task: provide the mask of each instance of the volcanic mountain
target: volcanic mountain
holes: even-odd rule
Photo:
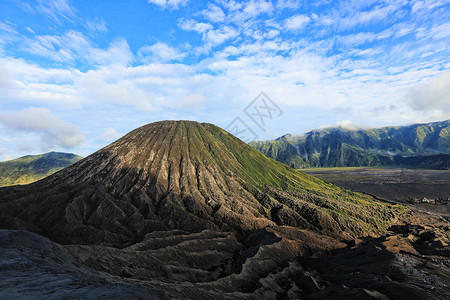
[[[270,225],[284,225],[312,229],[331,236],[348,237],[367,235],[382,229],[395,218],[396,211],[370,198],[321,181],[266,157],[229,133],[211,124],[183,121],[162,121],[140,127],[111,144],[73,165],[45,179],[25,187],[15,187],[0,189],[0,225],[4,228],[25,229],[42,234],[55,241],[66,243],[128,245],[141,241],[148,232],[180,229],[190,232],[199,232],[205,229],[235,232],[239,234]]]
[[[0,298],[49,298],[116,299],[411,299],[444,299],[447,267],[437,265],[434,277],[445,275],[431,296],[414,277],[406,275],[406,268],[388,248],[416,253],[411,243],[418,249],[436,249],[437,237],[442,241],[440,256],[448,255],[448,223],[438,219],[435,227],[423,228],[421,219],[415,225],[401,223],[411,214],[404,207],[379,202],[366,195],[355,193],[312,177],[267,157],[225,131],[211,124],[183,121],[164,121],[143,126],[84,159],[42,180],[29,185],[0,188],[0,229],[0,262]],[[399,234],[390,233],[386,241],[387,227],[396,222]],[[419,257],[418,266],[426,266],[427,260]],[[353,238],[364,236],[363,240]]]

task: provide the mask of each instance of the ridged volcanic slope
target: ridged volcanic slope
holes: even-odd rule
[[[118,245],[128,245],[142,240],[148,232],[175,229],[196,232],[206,229],[221,230],[232,230],[238,233],[275,224],[313,229],[326,234],[337,236],[351,236],[364,235],[381,229],[395,217],[398,209],[374,201],[370,197],[350,192],[290,168],[263,155],[232,135],[214,125],[187,121],[163,121],[146,125],[134,130],[120,139],[73,165],[43,180],[24,187],[12,187],[0,189],[0,227],[26,229],[43,234],[60,243],[104,243]]]

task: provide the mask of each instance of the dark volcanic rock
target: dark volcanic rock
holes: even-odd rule
[[[0,299],[18,298],[89,299],[273,299],[290,295],[297,296],[304,294],[303,290],[309,291],[307,282],[303,287],[301,278],[312,275],[306,274],[297,259],[298,255],[312,251],[328,251],[344,245],[329,237],[323,237],[313,232],[287,227],[262,229],[251,233],[245,241],[239,242],[233,233],[206,230],[198,233],[190,233],[178,231],[155,232],[148,234],[142,242],[123,249],[98,245],[58,245],[36,234],[24,231],[0,230]],[[315,245],[313,249],[307,246],[308,242]]]
[[[0,299],[124,299],[160,299],[163,292],[140,283],[113,278],[107,274],[97,271],[80,263],[65,253],[64,248],[36,234],[24,231],[0,230]]]

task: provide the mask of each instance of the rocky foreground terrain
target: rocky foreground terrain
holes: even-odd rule
[[[376,201],[369,196],[352,192],[292,169],[263,155],[215,125],[183,121],[163,121],[143,126],[79,162],[45,179],[27,186],[0,188],[0,252],[0,298],[11,298],[162,299],[446,299],[448,295],[448,249],[449,235],[448,220],[441,220],[428,216],[420,216],[403,206]],[[433,283],[419,282],[399,258],[396,252],[411,255],[416,272],[437,272]]]
[[[2,299],[34,298],[71,299],[448,299],[450,286],[450,271],[448,257],[448,247],[444,247],[443,256],[421,256],[414,247],[425,252],[432,250],[431,245],[443,241],[429,236],[433,228],[416,225],[416,237],[402,226],[396,227],[384,237],[359,240],[347,244],[306,231],[287,227],[266,228],[254,232],[240,242],[230,233],[207,231],[194,234],[179,231],[151,234],[141,243],[122,249],[100,245],[59,245],[28,231],[0,230],[0,247],[2,254],[0,261],[0,295]]]

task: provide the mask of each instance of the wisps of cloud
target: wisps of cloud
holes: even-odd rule
[[[79,31],[71,30],[62,35],[38,35],[32,38],[26,38],[22,46],[24,50],[32,54],[48,58],[54,61],[61,62],[73,62],[77,60],[81,60],[90,64],[97,65],[119,64],[126,65],[132,62],[134,56],[130,49],[126,40],[119,38],[112,41],[107,49],[103,49],[95,46],[91,40]]]
[[[386,18],[390,15],[391,21],[398,19],[407,14],[408,6],[408,1],[403,0],[397,1],[385,1],[381,2],[375,1],[354,1],[342,2],[340,9],[336,10],[331,17],[335,20],[334,24],[336,28],[343,30],[363,25],[381,21],[390,21]]]
[[[186,6],[189,0],[148,0],[149,3],[154,4],[164,9],[168,9],[175,10],[180,8],[181,7]]]
[[[83,58],[95,65],[99,65],[101,66],[115,64],[128,65],[134,60],[134,56],[126,40],[121,38],[117,38],[111,43],[107,49],[95,48],[93,47],[88,50],[87,55]]]
[[[85,25],[86,28],[90,33],[95,35],[95,34],[108,32],[108,30],[105,21],[102,19],[96,18],[92,20],[88,20]]]
[[[2,31],[10,33],[17,34],[17,32],[14,27],[13,24],[6,22],[0,22],[0,31]]]
[[[276,4],[276,7],[279,9],[295,9],[300,7],[303,1],[299,0],[278,0]]]
[[[150,46],[146,46],[142,47],[138,50],[138,54],[142,61],[146,63],[156,61],[163,62],[167,62],[182,59],[186,54],[181,52],[175,48],[173,48],[162,42],[158,42]]]
[[[75,125],[65,122],[58,118],[52,115],[50,110],[45,108],[35,108],[32,107],[19,111],[4,113],[0,113],[0,122],[9,130],[16,132],[33,132],[40,135],[43,149],[46,150],[55,147],[60,147],[68,149],[74,148],[85,142],[85,138],[83,134]]]
[[[220,45],[226,41],[235,37],[238,36],[239,32],[234,28],[230,26],[224,26],[219,29],[215,30],[210,30],[205,33],[204,38],[208,46],[215,46]]]
[[[436,39],[441,39],[450,37],[450,22],[447,22],[447,23],[439,25],[435,27],[431,28],[429,33],[433,39],[438,40]]]
[[[294,31],[303,29],[311,20],[308,16],[302,15],[295,15],[291,17],[290,17],[285,20],[285,27],[287,30],[291,30]]]
[[[212,25],[208,23],[198,22],[194,20],[190,19],[191,20],[185,20],[181,18],[178,23],[178,25],[182,30],[189,31],[195,31],[199,33],[203,33],[214,28]]]
[[[29,6],[32,10],[34,9],[35,11],[45,15],[51,18],[55,21],[60,22],[61,19],[65,19],[71,21],[75,17],[76,13],[76,9],[72,6],[68,0],[37,0],[36,6]]]
[[[411,9],[413,13],[425,13],[436,8],[446,5],[449,2],[446,0],[414,0],[410,2],[412,3],[412,8],[413,9]]]
[[[215,23],[218,22],[222,22],[224,21],[226,16],[223,10],[218,6],[214,4],[209,4],[208,8],[201,11],[201,14],[210,21]]]

